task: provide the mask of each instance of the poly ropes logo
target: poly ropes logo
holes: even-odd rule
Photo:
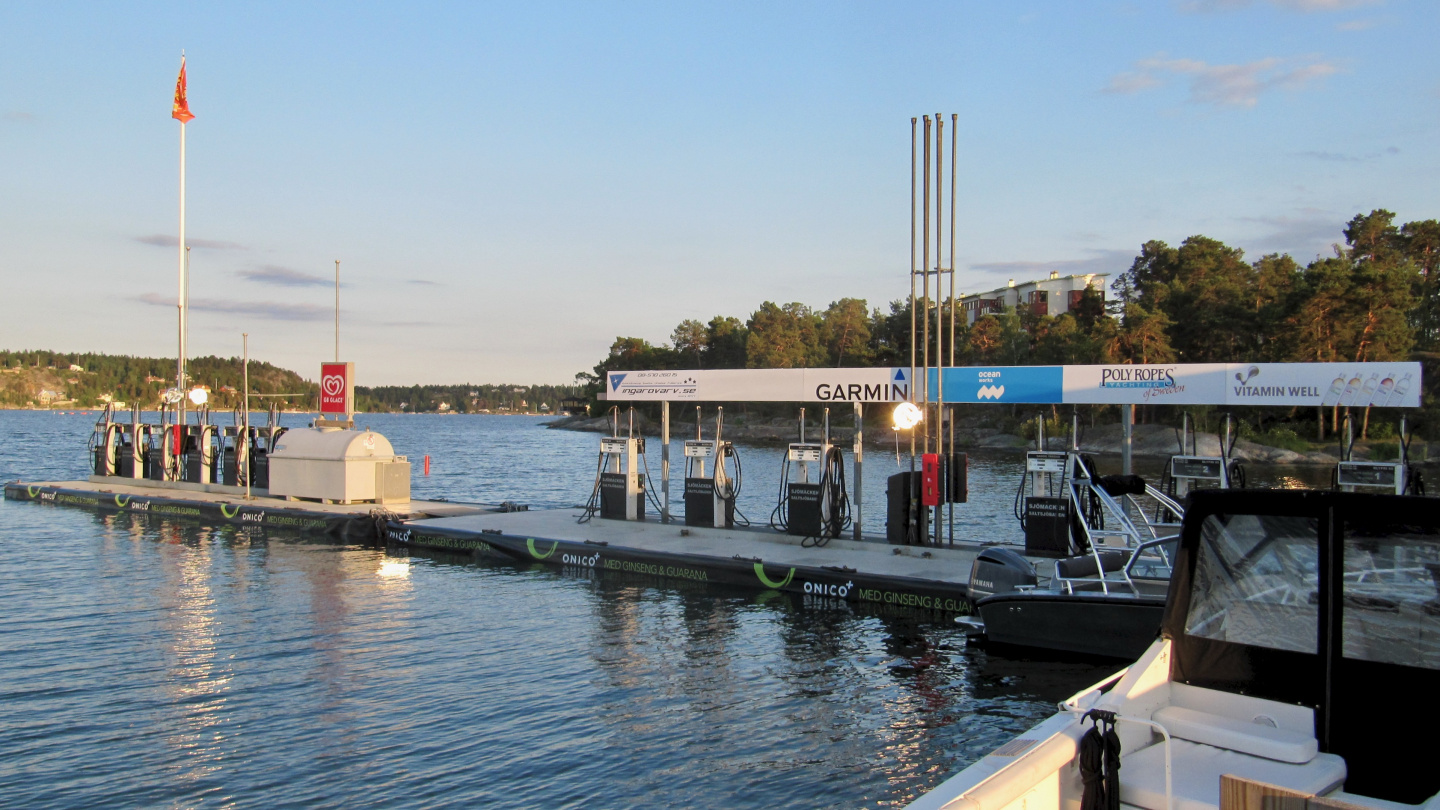
[[[322,377],[321,385],[324,395],[328,397],[339,397],[343,395],[345,391],[345,380],[343,375],[339,374],[330,374]]]

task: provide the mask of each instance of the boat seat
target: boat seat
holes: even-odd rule
[[[1218,810],[1220,802],[1220,776],[1229,774],[1311,795],[1321,795],[1333,791],[1344,783],[1347,773],[1344,759],[1332,754],[1318,754],[1305,764],[1286,763],[1177,738],[1170,741],[1174,810]],[[1122,802],[1148,810],[1166,810],[1165,769],[1165,743],[1161,742],[1122,757],[1120,776]]]
[[[1281,762],[1303,764],[1312,760],[1318,752],[1318,741],[1311,735],[1172,705],[1156,711],[1151,718],[1161,725],[1174,737]]]
[[[1062,579],[1075,579],[1096,576],[1098,572],[1095,555],[1091,554],[1081,555],[1057,560],[1055,564],[1055,576]],[[1098,553],[1102,564],[1106,573],[1122,570],[1130,559],[1130,553],[1123,551],[1102,551]]]

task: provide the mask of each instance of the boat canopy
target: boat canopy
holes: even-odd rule
[[[1185,684],[1313,707],[1320,750],[1345,757],[1348,769],[1346,791],[1415,805],[1440,792],[1440,772],[1415,760],[1434,744],[1427,739],[1440,724],[1440,704],[1432,695],[1440,677],[1440,514],[1433,499],[1316,491],[1245,491],[1203,490],[1192,493],[1162,629],[1172,643],[1171,679]]]

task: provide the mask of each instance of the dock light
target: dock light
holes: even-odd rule
[[[165,404],[174,405],[179,403],[184,397],[184,392],[177,388],[170,388],[161,393],[161,399]]]
[[[208,400],[208,394],[203,388],[194,388],[189,391],[188,398],[196,406],[204,405]]]
[[[923,412],[914,404],[908,401],[898,404],[892,414],[892,423],[897,430],[905,430],[913,428],[923,420]]]

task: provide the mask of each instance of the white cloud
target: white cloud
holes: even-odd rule
[[[1270,57],[1246,64],[1212,65],[1196,59],[1169,59],[1161,55],[1136,62],[1136,71],[1119,74],[1112,78],[1102,92],[1114,94],[1132,94],[1160,86],[1171,76],[1179,75],[1188,78],[1190,89],[1190,102],[1227,106],[1254,107],[1263,93],[1276,89],[1298,90],[1315,81],[1338,72],[1339,68],[1333,63],[1312,59],[1301,61]]]

